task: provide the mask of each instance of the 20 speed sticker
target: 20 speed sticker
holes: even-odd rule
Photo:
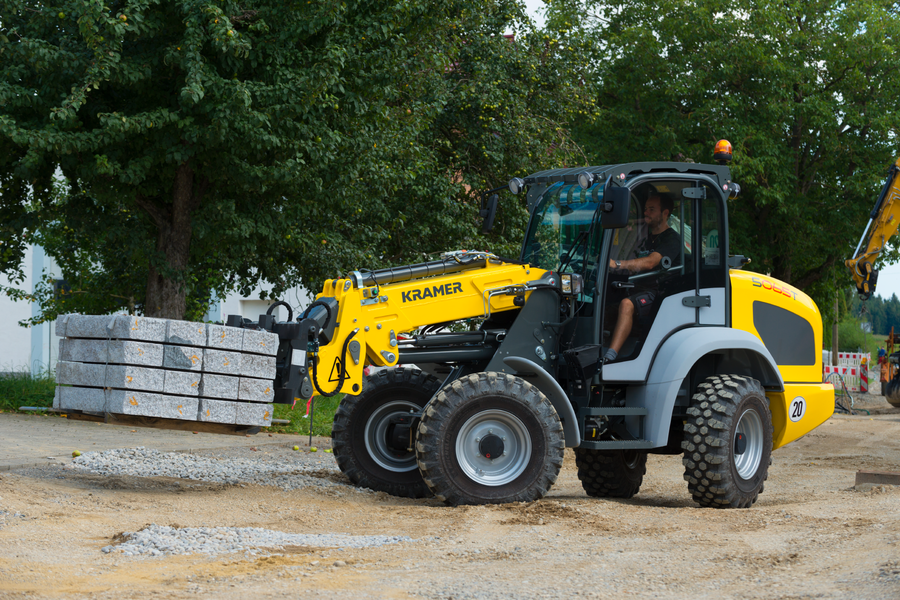
[[[792,400],[788,413],[789,417],[792,422],[797,422],[801,420],[805,413],[807,404],[804,398],[799,396]]]

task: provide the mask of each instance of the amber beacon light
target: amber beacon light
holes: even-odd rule
[[[714,150],[714,159],[720,164],[726,164],[731,162],[732,158],[732,146],[730,142],[724,139],[717,141]]]

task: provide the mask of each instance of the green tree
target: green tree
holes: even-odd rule
[[[731,251],[752,257],[751,269],[767,272],[806,290],[823,302],[850,280],[842,264],[858,240],[889,165],[896,159],[900,112],[896,111],[900,90],[900,22],[896,1],[866,0],[849,3],[836,0],[739,0],[725,5],[709,0],[553,0],[549,26],[592,45],[589,81],[596,81],[597,119],[574,130],[592,161],[663,160],[711,162],[713,145],[722,137],[734,145],[733,176],[743,187],[742,196],[730,202]]]
[[[210,293],[236,289],[245,294],[257,283],[268,282],[276,293],[301,281],[313,289],[326,278],[367,266],[372,268],[472,241],[509,251],[524,222],[522,206],[505,201],[497,234],[486,240],[473,234],[478,210],[475,190],[523,171],[568,162],[575,149],[560,126],[584,106],[585,96],[572,74],[576,57],[536,35],[516,1],[395,1],[238,2],[135,0],[109,3],[69,0],[52,7],[36,2],[0,1],[0,163],[1,269],[12,274],[19,268],[26,235],[45,246],[61,265],[73,292],[58,299],[46,285],[39,293],[47,319],[62,311],[105,312],[126,304],[149,316],[197,317]],[[515,43],[499,35],[510,26],[517,32]]]

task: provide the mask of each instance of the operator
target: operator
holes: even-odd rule
[[[673,210],[672,198],[652,190],[644,205],[644,218],[649,230],[649,234],[638,247],[638,255],[635,259],[609,261],[609,269],[627,270],[632,273],[646,272],[658,267],[665,255],[674,266],[680,257],[680,236],[668,226],[668,220]],[[651,313],[656,292],[647,290],[624,299],[620,302],[617,321],[609,347],[604,355],[603,362],[607,363],[616,359],[620,350],[631,331],[635,317],[648,317]]]

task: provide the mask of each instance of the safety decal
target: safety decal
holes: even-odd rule
[[[340,381],[341,374],[343,373],[345,378],[347,376],[339,357],[336,357],[332,367],[331,372],[329,378],[329,382],[335,382]]]

